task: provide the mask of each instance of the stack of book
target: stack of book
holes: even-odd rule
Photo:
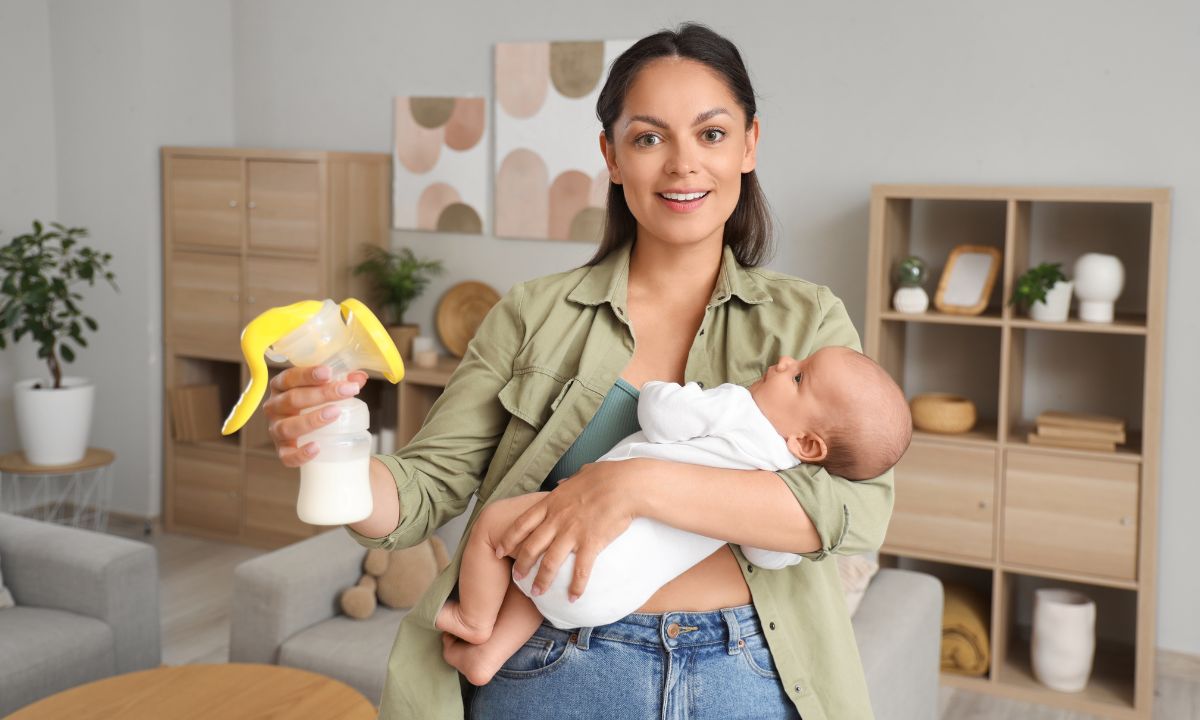
[[[1124,420],[1114,417],[1053,411],[1046,411],[1037,416],[1037,430],[1028,434],[1029,445],[1048,446],[1114,452],[1117,446],[1126,443],[1126,432]]]

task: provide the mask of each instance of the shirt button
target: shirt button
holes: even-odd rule
[[[700,336],[704,335],[705,331],[706,330],[702,329],[699,332],[699,336]]]
[[[751,564],[747,564],[746,568],[748,573],[752,573],[753,571],[753,567]]]
[[[775,630],[776,626],[774,622],[770,622],[769,625],[769,629],[774,630]]]
[[[795,692],[800,695],[804,695],[806,691],[804,686],[800,684],[796,684],[794,687]]]

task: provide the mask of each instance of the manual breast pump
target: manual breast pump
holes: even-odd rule
[[[350,297],[339,305],[330,300],[309,300],[267,310],[250,322],[241,334],[241,347],[252,378],[223,424],[222,435],[233,434],[247,422],[263,398],[268,382],[265,358],[298,366],[327,365],[335,382],[344,380],[350,372],[359,369],[380,371],[393,385],[403,379],[404,367],[394,343],[374,314],[361,302]],[[301,466],[297,513],[300,519],[312,525],[341,525],[367,519],[373,508],[369,470],[371,440],[368,407],[362,400],[352,397],[305,409],[303,414],[333,407],[339,410],[337,419],[298,439],[298,448],[314,440],[320,449],[316,457]]]

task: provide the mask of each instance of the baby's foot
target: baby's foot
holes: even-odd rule
[[[487,685],[507,658],[497,657],[491,646],[470,644],[448,633],[442,633],[443,656],[447,663],[456,668],[473,685],[478,686]]]
[[[489,624],[485,627],[470,623],[463,615],[460,602],[454,600],[447,600],[438,613],[435,619],[435,628],[450,633],[467,642],[476,645],[486,642],[491,636],[493,624]]]

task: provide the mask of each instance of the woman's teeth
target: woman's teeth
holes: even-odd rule
[[[704,192],[688,193],[684,194],[676,193],[660,193],[660,196],[666,199],[677,201],[689,201],[704,197],[709,193],[706,191]]]

